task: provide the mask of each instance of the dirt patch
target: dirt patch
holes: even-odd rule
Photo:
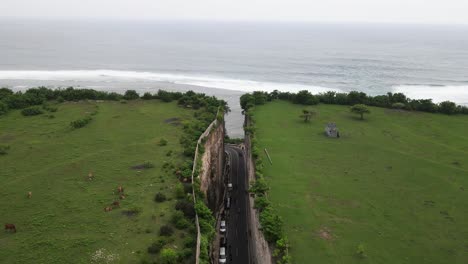
[[[145,162],[145,163],[137,165],[131,167],[131,169],[136,170],[140,170],[154,168],[154,164],[153,164],[149,162]]]
[[[331,233],[331,231],[330,229],[326,227],[322,227],[322,228],[318,230],[318,235],[321,239],[329,241],[333,239],[333,237]]]
[[[131,209],[127,210],[123,210],[122,213],[122,214],[128,217],[133,217],[139,214],[140,212],[140,210],[136,209]]]
[[[176,126],[180,125],[181,124],[180,119],[181,118],[173,117],[174,118],[169,118],[163,121],[167,124],[170,124]]]
[[[3,134],[5,135],[1,135],[0,138],[0,142],[7,142],[11,141],[15,139],[15,136],[10,134]]]

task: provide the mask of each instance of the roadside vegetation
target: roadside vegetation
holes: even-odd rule
[[[224,109],[225,102],[195,92],[179,93],[160,91],[141,101],[137,92],[129,91],[122,95],[85,89],[52,90],[45,88],[37,88],[21,93],[14,93],[7,89],[0,89],[0,108],[5,105],[9,108],[0,117],[0,177],[3,181],[0,219],[5,223],[13,223],[16,227],[17,233],[1,232],[0,239],[4,243],[0,252],[0,262],[11,263],[169,263],[194,263],[197,233],[194,221],[196,207],[193,202],[191,175],[196,141],[216,115],[219,108]],[[39,109],[42,114],[22,116],[21,109]]]
[[[428,107],[414,109],[409,107],[418,104],[400,94],[377,97],[366,97],[361,100],[355,100],[356,93],[347,96],[346,103],[337,104],[337,95],[332,97],[333,104],[326,100],[327,95],[312,95],[315,99],[293,99],[298,96],[290,93],[288,98],[278,92],[268,94],[260,92],[245,96],[241,101],[247,115],[253,123],[244,129],[253,136],[252,152],[255,160],[257,181],[250,189],[256,194],[255,205],[261,212],[261,225],[266,238],[276,249],[276,256],[286,256],[280,252],[289,252],[292,263],[467,263],[468,256],[466,240],[468,230],[467,219],[468,194],[466,190],[468,183],[468,118],[464,114],[467,108],[450,103],[430,104],[424,100]],[[341,138],[327,138],[324,132],[325,125],[330,122],[336,123]],[[306,120],[304,107],[315,113],[312,118]],[[367,104],[365,111],[358,105],[359,111],[352,111],[350,107],[359,104]],[[376,99],[385,101],[385,107],[373,107]],[[273,163],[269,163],[263,151],[266,147]],[[361,121],[361,113],[367,115]],[[278,257],[279,264],[284,260]]]

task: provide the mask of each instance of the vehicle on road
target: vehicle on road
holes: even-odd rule
[[[220,231],[221,233],[225,233],[226,231],[226,222],[225,220],[221,220],[220,227]]]
[[[233,190],[233,184],[232,183],[228,183],[228,190],[231,191]]]
[[[226,200],[226,209],[230,209],[231,203],[231,199],[229,196]]]
[[[226,247],[227,243],[227,240],[225,236],[222,236],[220,239],[220,248],[222,247]]]
[[[221,247],[220,250],[219,259],[219,263],[226,263],[227,259],[226,261],[226,249],[225,247]]]

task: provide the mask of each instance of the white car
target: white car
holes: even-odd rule
[[[220,231],[221,233],[225,233],[226,231],[226,221],[224,220],[222,220],[220,224]]]
[[[219,259],[219,263],[226,263],[227,259],[226,261],[226,249],[225,247],[221,247],[220,250]]]
[[[228,183],[228,190],[231,191],[232,191],[233,187],[233,184],[232,183]]]

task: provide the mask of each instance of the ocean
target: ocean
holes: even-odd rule
[[[429,25],[346,24],[271,23],[235,22],[201,22],[123,21],[12,20],[2,19],[0,23],[0,86],[20,90],[35,86],[64,87],[71,86],[121,92],[127,89],[134,89],[140,92],[155,92],[159,89],[184,91],[192,90],[220,97],[227,100],[232,110],[227,117],[227,130],[230,137],[242,137],[242,118],[238,97],[243,93],[257,90],[271,91],[277,90],[294,92],[305,89],[315,93],[331,90],[346,92],[356,90],[375,95],[391,92],[402,92],[415,99],[432,99],[436,102],[447,100],[468,105],[468,26]]]

